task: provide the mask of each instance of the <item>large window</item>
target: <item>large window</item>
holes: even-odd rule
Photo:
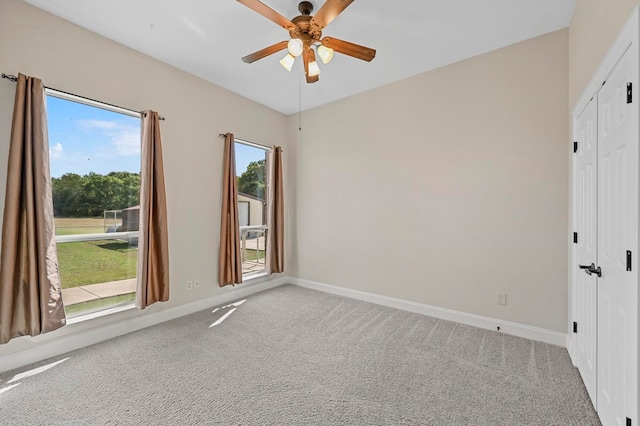
[[[51,171],[57,248],[63,297],[68,317],[131,302],[135,296],[137,264],[137,247],[140,185],[140,117],[126,114],[116,108],[47,90],[47,105]]]
[[[266,272],[266,252],[267,220],[267,172],[268,148],[264,148],[254,144],[236,139],[235,146],[236,170],[238,194],[238,208],[240,228],[242,265],[243,277],[248,278],[254,275]]]

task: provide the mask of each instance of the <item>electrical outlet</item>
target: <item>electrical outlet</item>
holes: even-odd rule
[[[501,305],[507,305],[507,293],[501,292],[496,292],[496,304]]]
[[[199,279],[195,279],[194,282],[194,288],[198,288],[200,287],[200,283]]]
[[[187,289],[189,290],[193,289],[193,281],[189,280],[188,280],[186,284],[187,284]]]

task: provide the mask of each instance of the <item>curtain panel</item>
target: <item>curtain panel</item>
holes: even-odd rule
[[[269,224],[268,231],[269,235],[268,242],[268,261],[269,273],[280,273],[284,272],[284,206],[283,183],[282,152],[282,148],[278,146],[274,146],[270,152],[269,161],[269,189],[268,212]]]
[[[223,287],[227,285],[239,284],[242,283],[242,263],[240,245],[239,216],[238,213],[238,200],[235,165],[235,141],[233,133],[225,134],[223,165],[223,177],[222,200],[219,258],[219,286]]]
[[[65,325],[66,321],[62,297],[57,256],[49,160],[49,149],[46,104],[44,86],[41,80],[19,74],[17,81],[8,160],[0,261],[0,343],[5,343],[15,337],[26,335],[33,336],[53,331]]]
[[[143,309],[154,303],[169,300],[169,259],[166,204],[162,148],[158,113],[153,111],[145,111],[142,118],[141,157],[140,219],[139,232],[137,284],[136,293],[136,307]]]

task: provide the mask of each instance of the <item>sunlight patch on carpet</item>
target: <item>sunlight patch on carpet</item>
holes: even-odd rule
[[[16,383],[16,384],[8,386],[9,387],[1,388],[0,391],[0,395],[20,385],[20,383]]]
[[[52,368],[64,362],[70,358],[65,358],[55,362],[21,373],[17,374],[11,379],[7,383],[11,383],[39,374]]]
[[[248,299],[244,299],[237,302],[232,303],[213,310],[212,313],[214,313],[221,309],[225,309],[230,307],[234,307],[231,309],[220,318],[208,327],[210,328],[214,327],[220,324],[234,312],[237,308],[238,307],[244,303]]]

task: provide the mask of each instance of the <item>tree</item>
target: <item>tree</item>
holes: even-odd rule
[[[107,175],[107,176],[91,172],[83,178],[83,199],[87,212],[87,216],[93,217],[102,215],[105,210],[117,209],[120,204],[119,196],[117,187],[120,180],[116,177]]]
[[[104,176],[93,172],[83,176],[72,173],[66,174],[59,178],[52,178],[52,186],[54,209],[56,217],[92,217],[101,216],[105,210],[118,210],[134,206],[139,204],[140,180],[140,174],[127,172],[111,172]]]
[[[78,216],[82,208],[82,177],[74,173],[68,173],[58,178],[52,178],[52,187],[54,210],[55,217],[71,217]]]
[[[245,172],[237,178],[238,188],[238,192],[253,196],[265,200],[265,170],[266,160],[260,160],[249,163]]]

